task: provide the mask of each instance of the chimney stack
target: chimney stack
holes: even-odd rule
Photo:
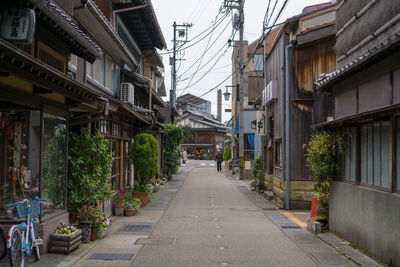
[[[222,90],[220,89],[218,89],[217,94],[217,101],[218,117],[218,121],[221,122],[222,122]]]

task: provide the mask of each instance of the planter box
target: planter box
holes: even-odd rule
[[[55,233],[51,235],[50,240],[50,252],[57,253],[68,254],[74,250],[74,249],[78,248],[81,243],[82,235],[82,230],[78,229],[73,232],[74,233],[68,234],[59,234]]]

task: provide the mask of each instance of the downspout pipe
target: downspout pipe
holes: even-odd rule
[[[290,146],[290,81],[292,69],[291,62],[291,51],[293,46],[294,45],[290,44],[285,47],[285,103],[286,101],[285,110],[285,170],[286,190],[286,194],[285,209],[288,210],[290,209],[290,165],[291,167],[290,156],[291,151]]]

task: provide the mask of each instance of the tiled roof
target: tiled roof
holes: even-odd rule
[[[394,51],[398,51],[400,44],[400,31],[397,31],[386,39],[377,45],[366,51],[360,56],[354,60],[350,62],[341,68],[331,73],[325,74],[326,73],[321,74],[317,82],[314,83],[317,89],[318,90],[323,91],[328,89],[327,87],[332,85],[346,77],[348,75],[357,71],[368,67],[373,62],[377,59],[389,55]]]
[[[74,23],[64,13],[48,0],[41,1],[37,0],[29,0],[33,4],[54,21],[57,21],[62,28],[74,37],[81,45],[87,49],[94,55],[99,58],[102,56],[102,52],[99,46],[92,40]]]

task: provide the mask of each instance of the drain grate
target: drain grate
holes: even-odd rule
[[[179,190],[177,189],[171,188],[169,189],[165,188],[167,189],[163,189],[163,191],[170,192],[176,192]]]
[[[132,258],[133,254],[128,254],[110,253],[94,253],[87,259],[94,260],[126,260],[128,261]]]
[[[287,219],[285,220],[289,219],[285,216],[281,215],[276,215],[278,216],[269,216],[270,219],[275,220],[284,220]]]
[[[139,238],[135,243],[135,244],[140,245],[163,245],[174,244],[176,243],[176,239],[174,238],[162,238],[158,239],[150,238]]]
[[[151,232],[153,228],[153,225],[149,224],[138,224],[136,225],[125,225],[119,228],[119,231],[126,232]]]
[[[280,227],[283,229],[303,229],[299,226],[289,225],[281,225]]]
[[[163,207],[153,207],[149,206],[151,207],[143,207],[139,209],[141,210],[165,210],[165,208]]]
[[[266,210],[264,211],[273,210],[278,210],[275,208],[261,208],[261,210]]]

